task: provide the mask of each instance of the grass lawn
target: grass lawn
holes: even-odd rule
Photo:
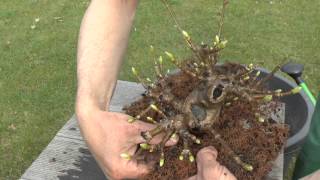
[[[87,0],[22,0],[2,0],[0,6],[0,171],[0,179],[17,179],[39,154],[73,113],[74,99],[76,87],[76,51],[77,35],[82,17],[87,4]],[[222,60],[238,61],[242,63],[259,63],[268,68],[272,68],[287,56],[298,62],[305,64],[305,78],[315,94],[319,90],[320,75],[317,71],[320,67],[320,0],[314,0],[303,1],[297,0],[259,0],[231,1],[227,11],[224,35],[229,41],[227,49],[223,53]],[[120,74],[120,79],[127,80],[135,80],[131,73],[131,65],[142,70],[146,76],[153,76],[153,65],[147,50],[150,44],[154,45],[159,55],[165,50],[173,52],[180,57],[186,57],[189,53],[183,42],[180,33],[176,31],[167,13],[159,0],[141,0],[124,65]],[[182,26],[198,42],[210,42],[216,33],[218,5],[222,4],[220,0],[171,0],[172,6],[176,11]],[[174,68],[170,64],[166,63],[167,68]]]

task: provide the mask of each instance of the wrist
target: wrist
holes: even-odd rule
[[[90,120],[93,115],[100,111],[103,111],[101,105],[97,99],[92,96],[90,96],[86,94],[84,94],[78,91],[76,99],[75,108],[77,118],[80,122],[83,121]]]

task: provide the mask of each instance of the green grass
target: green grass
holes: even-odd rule
[[[76,50],[77,36],[82,16],[87,5],[87,0],[58,0],[54,1],[44,0],[2,0],[0,7],[0,149],[0,179],[17,179],[39,154],[73,113],[74,99],[76,87]],[[223,53],[222,59],[244,63],[259,63],[270,69],[280,62],[285,57],[289,57],[298,62],[306,65],[305,78],[314,93],[319,92],[320,75],[317,71],[320,66],[320,15],[319,11],[320,1],[316,0],[303,1],[295,0],[275,0],[271,1],[263,0],[247,0],[245,1],[231,1],[226,15],[224,35],[229,41],[228,47]],[[149,44],[154,44],[159,55],[165,50],[173,52],[180,57],[188,57],[189,52],[183,43],[180,33],[176,31],[171,20],[159,0],[141,0],[125,63],[120,74],[120,79],[127,80],[135,80],[130,71],[131,65],[142,70],[146,76],[153,76],[152,61],[148,53]],[[218,6],[222,4],[220,0],[171,0],[172,7],[176,11],[182,26],[192,37],[197,42],[210,42],[216,33]],[[37,17],[41,18],[38,24],[34,22]],[[31,29],[31,24],[36,24],[36,29]],[[168,68],[173,68],[169,63],[165,63]],[[60,16],[63,22],[54,18]]]

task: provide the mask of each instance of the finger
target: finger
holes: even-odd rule
[[[207,146],[209,147],[206,147],[200,150],[197,155],[197,164],[200,165],[208,166],[212,166],[215,165],[211,163],[216,163],[216,159],[218,155],[218,153],[216,149],[212,146]]]
[[[212,147],[207,147],[200,150],[197,155],[197,165],[198,171],[197,178],[200,179],[206,180],[208,179],[212,179],[213,177],[217,177],[217,179],[234,180],[236,179],[232,173],[224,166],[220,165],[220,163],[216,161],[217,157],[218,154],[216,149],[215,148],[211,146]]]
[[[135,129],[140,132],[148,131],[156,127],[156,125],[152,124],[137,120],[138,121],[136,121],[132,124]]]
[[[153,138],[152,139],[149,143],[150,144],[155,145],[160,143],[164,137],[164,135],[166,134],[162,133],[158,135]],[[171,137],[165,144],[165,146],[171,146],[176,145],[179,140],[179,137],[177,136],[173,136],[175,137]],[[146,138],[145,140],[141,135],[141,133],[139,133],[139,134],[135,136],[134,141],[135,144],[145,143],[146,142]]]
[[[147,141],[141,136],[142,131],[143,132],[144,132],[154,129],[156,126],[152,124],[147,123],[140,121],[135,121],[137,122],[133,123],[133,126],[131,130],[132,139],[133,139],[135,144],[137,144],[142,143]]]
[[[176,135],[172,137],[171,135],[170,139],[165,143],[165,146],[171,146],[176,145],[179,140],[179,136],[177,135]],[[161,143],[161,142],[163,139],[165,135],[166,134],[162,133],[158,135],[153,138],[150,142],[150,144],[157,144]]]
[[[207,174],[216,167],[218,163],[216,160],[217,156],[217,152],[215,148],[211,146],[201,149],[197,154],[197,175],[198,179],[204,179]]]

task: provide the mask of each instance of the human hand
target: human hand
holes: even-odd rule
[[[94,112],[83,114],[77,113],[79,123],[82,134],[89,148],[102,170],[104,171],[105,175],[112,179],[137,178],[147,174],[149,170],[152,166],[139,163],[133,159],[127,160],[120,157],[120,154],[125,153],[129,154],[131,156],[137,151],[137,145],[146,141],[140,135],[142,131],[146,131],[155,127],[153,125],[139,121],[130,124],[128,121],[129,116],[124,114],[97,110]],[[155,144],[161,142],[161,135],[157,135],[149,144]],[[172,139],[165,145],[171,145],[175,144],[177,140]]]
[[[211,146],[204,148],[199,151],[196,158],[197,160],[197,173],[196,175],[189,178],[188,180],[236,180],[235,176],[224,166],[220,165],[216,160],[218,154],[215,148]]]

